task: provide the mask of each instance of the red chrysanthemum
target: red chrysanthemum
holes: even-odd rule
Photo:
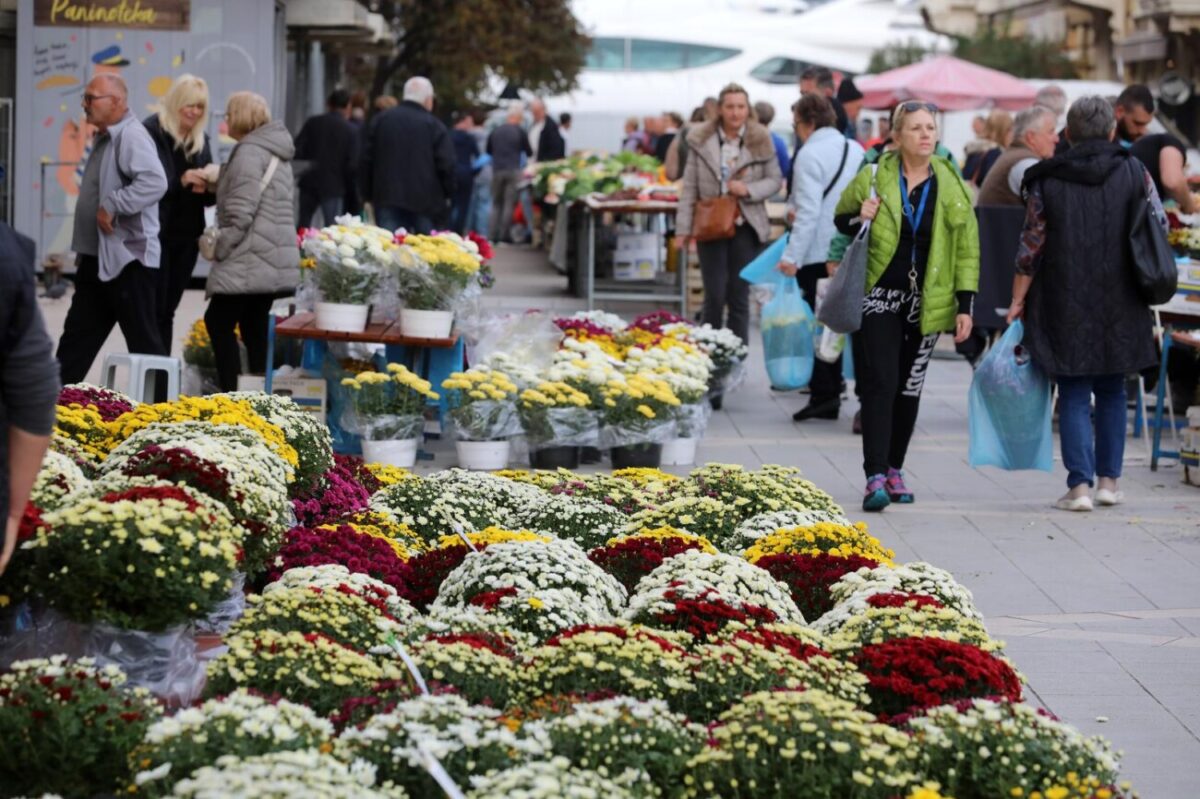
[[[652,538],[632,537],[617,543],[593,549],[589,554],[590,560],[619,581],[631,592],[640,579],[654,570],[665,560],[688,550],[701,548],[699,542],[682,538]]]
[[[673,589],[664,592],[664,598],[671,603],[671,609],[657,612],[653,616],[653,624],[662,628],[686,631],[700,641],[706,641],[714,637],[730,623],[735,622],[749,626],[778,621],[777,615],[771,609],[748,603],[734,604],[724,599],[713,588],[707,588],[697,597],[688,597]]]
[[[935,597],[923,594],[900,592],[871,594],[867,599],[867,604],[874,608],[887,608],[910,607],[917,610],[930,609],[941,609],[945,607],[943,603]]]
[[[831,585],[843,576],[860,568],[873,568],[879,565],[876,561],[856,555],[840,557],[823,553],[816,555],[786,553],[766,556],[754,563],[788,586],[792,597],[805,619],[814,620],[829,611],[835,604],[829,590]]]
[[[344,525],[332,530],[324,529],[315,530],[299,526],[288,531],[269,572],[269,580],[276,580],[286,571],[292,568],[330,564],[341,564],[352,572],[366,574],[391,586],[403,595],[408,583],[409,569],[387,541],[359,532],[352,527]]]
[[[929,637],[912,637],[866,645],[851,661],[869,680],[870,709],[883,721],[891,721],[927,708],[967,699],[1001,697],[1018,703],[1023,698],[1019,677],[1006,662],[974,645]]]

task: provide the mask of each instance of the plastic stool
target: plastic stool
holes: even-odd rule
[[[141,354],[118,353],[106,355],[102,371],[104,388],[115,389],[116,375],[118,366],[126,366],[129,371],[129,381],[125,392],[139,402],[154,402],[152,381],[148,379],[154,372],[165,372],[167,381],[167,401],[173,401],[179,398],[181,366],[179,358]]]

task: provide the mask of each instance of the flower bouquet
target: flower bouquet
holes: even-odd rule
[[[603,389],[601,448],[610,450],[614,469],[637,466],[656,467],[660,464],[663,443],[673,437],[675,428],[671,413],[681,404],[666,381],[654,375],[641,373],[611,380]]]
[[[543,469],[564,468],[573,469],[578,467],[580,458],[580,446],[596,446],[599,431],[595,416],[590,411],[591,401],[587,394],[563,382],[545,381],[520,393],[518,413],[529,446],[532,467]]]
[[[400,315],[401,332],[406,336],[434,339],[449,337],[453,323],[454,312],[461,302],[479,291],[491,276],[482,269],[485,259],[483,247],[487,242],[476,237],[465,239],[454,232],[441,232],[430,235],[408,235],[403,238],[404,247],[395,259],[401,297],[404,305]]]
[[[307,232],[301,243],[301,248],[305,256],[312,259],[311,275],[317,291],[316,314],[317,326],[323,329],[353,332],[362,332],[366,327],[369,309],[388,267],[393,263],[396,245],[391,232],[364,223],[355,216],[338,217],[337,224]]]
[[[468,469],[491,470],[503,468],[507,464],[510,446],[508,438],[521,430],[516,411],[517,386],[503,373],[482,367],[476,367],[464,372],[454,372],[441,386],[450,392],[448,414],[452,423],[460,465]]]
[[[229,799],[291,799],[302,796],[321,797],[325,799],[403,799],[408,796],[401,789],[375,785],[375,769],[360,762],[348,764],[322,752],[319,747],[294,751],[279,751],[248,757],[223,755],[212,765],[204,766],[176,784],[171,796],[180,799],[203,799],[219,796]]]
[[[361,436],[365,461],[410,468],[415,464],[417,448],[422,436],[425,405],[440,398],[431,388],[431,384],[411,372],[401,364],[389,363],[386,372],[362,372],[342,380],[341,385],[349,390],[350,401],[341,419],[343,427]]]
[[[218,393],[220,389],[216,368],[216,359],[204,319],[200,318],[195,321],[183,341],[183,358],[184,368],[182,393],[190,395],[204,395]],[[235,333],[240,341],[240,330],[235,327]]]

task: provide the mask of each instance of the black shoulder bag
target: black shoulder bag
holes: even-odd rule
[[[1129,158],[1129,167],[1134,183],[1134,205],[1129,239],[1136,283],[1142,299],[1149,305],[1160,305],[1171,300],[1177,291],[1178,272],[1174,255],[1165,232],[1154,215],[1150,198],[1146,195],[1141,164],[1135,159]]]

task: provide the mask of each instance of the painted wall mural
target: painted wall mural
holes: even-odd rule
[[[103,72],[120,73],[130,88],[130,108],[144,120],[180,73],[190,72],[206,79],[211,93],[210,129],[215,155],[221,161],[233,144],[223,133],[221,117],[225,99],[236,90],[253,90],[270,98],[283,54],[275,54],[275,5],[273,0],[21,0],[18,9],[18,78],[14,188],[14,224],[39,243],[39,257],[68,253],[83,163],[90,152],[94,130],[86,123],[81,104],[83,89],[93,75]]]

